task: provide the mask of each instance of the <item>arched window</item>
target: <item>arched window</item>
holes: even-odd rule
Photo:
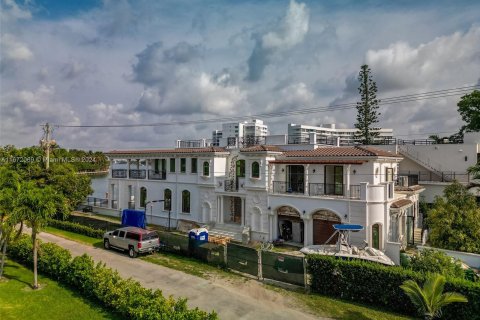
[[[256,161],[254,161],[251,166],[252,172],[251,174],[252,178],[259,178],[260,176],[260,167],[258,162]]]
[[[236,165],[236,177],[245,177],[245,160],[237,160]]]
[[[169,189],[165,189],[164,192],[164,210],[166,210],[171,211],[171,207],[172,191]]]
[[[210,167],[209,169],[210,166],[208,161],[204,161],[203,164],[203,176],[209,176],[210,174],[209,175],[210,171]]]
[[[187,190],[183,190],[182,193],[182,212],[185,213],[190,213],[190,192]]]
[[[140,207],[145,207],[145,206],[147,199],[147,189],[145,187],[141,187],[140,190]]]

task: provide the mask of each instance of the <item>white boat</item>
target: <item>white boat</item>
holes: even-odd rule
[[[359,225],[337,224],[333,226],[336,231],[334,233],[323,245],[312,245],[304,247],[300,251],[305,254],[317,254],[333,256],[344,259],[356,259],[380,263],[386,265],[396,265],[393,261],[381,251],[366,245],[363,249],[349,244],[349,232],[356,232],[363,230],[363,226]],[[338,234],[337,244],[332,245],[326,244]]]

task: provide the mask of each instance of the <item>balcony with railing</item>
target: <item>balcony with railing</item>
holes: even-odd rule
[[[153,180],[166,180],[166,171],[161,171],[149,170],[148,173],[148,179]]]
[[[347,189],[347,185],[343,184],[336,184],[314,183],[309,183],[309,196],[333,196],[354,199],[360,199],[360,185],[350,185],[349,189]]]
[[[146,170],[144,169],[130,169],[129,172],[129,178],[132,179],[145,179],[146,177]]]
[[[297,183],[281,181],[273,181],[273,193],[282,194],[304,194],[305,192],[304,183]]]
[[[127,178],[127,169],[112,169],[112,178]]]
[[[310,183],[308,185],[308,193],[306,192],[304,183],[296,183],[281,181],[273,181],[273,193],[278,194],[287,194],[306,195],[316,197],[334,197],[354,199],[360,199],[360,185],[351,185],[347,189],[347,185],[341,184]]]

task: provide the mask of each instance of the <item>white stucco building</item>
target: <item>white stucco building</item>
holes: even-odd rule
[[[146,207],[147,219],[152,223],[167,226],[170,217],[170,226],[175,227],[180,220],[209,225],[211,232],[230,232],[238,240],[248,238],[252,240],[265,241],[281,238],[288,242],[300,245],[323,244],[333,232],[332,224],[339,223],[361,224],[366,229],[353,235],[352,242],[361,246],[365,240],[372,246],[388,252],[397,249],[411,239],[417,221],[419,193],[424,189],[418,186],[396,188],[394,183],[402,157],[395,153],[367,147],[322,147],[306,150],[286,150],[277,146],[258,145],[247,148],[231,148],[211,147],[150,150],[117,150],[106,153],[112,162],[109,183],[109,207],[115,210],[130,208],[143,209],[147,201],[160,200],[164,201],[150,204]],[[127,160],[127,164],[119,168],[118,160]]]

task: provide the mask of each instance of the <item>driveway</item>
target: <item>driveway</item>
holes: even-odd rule
[[[71,252],[74,257],[85,253],[89,255],[96,261],[105,262],[107,266],[118,271],[122,277],[135,279],[141,283],[144,287],[163,290],[164,295],[170,295],[187,298],[189,307],[198,307],[203,310],[208,311],[215,310],[221,319],[270,319],[274,320],[283,319],[320,319],[292,303],[290,299],[277,292],[267,289],[259,281],[249,280],[234,283],[225,279],[205,279],[137,259],[131,259],[127,255],[85,245],[47,233],[41,233],[39,237],[44,241],[55,243]]]

